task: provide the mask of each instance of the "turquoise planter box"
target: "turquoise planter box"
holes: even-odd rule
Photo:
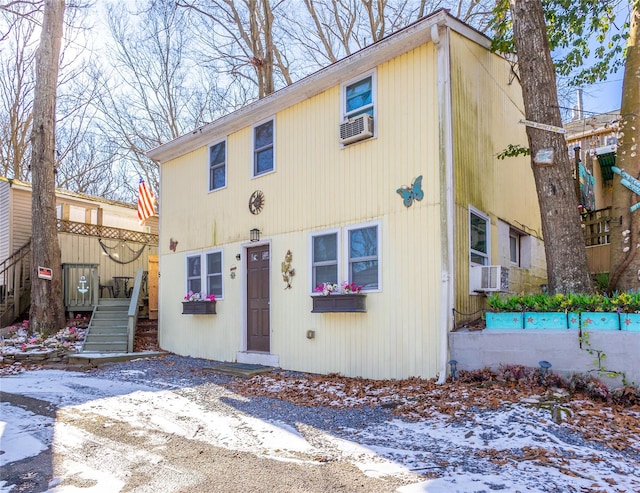
[[[620,330],[620,318],[618,313],[604,312],[583,312],[581,315],[581,325],[583,329],[590,330]]]
[[[580,313],[570,312],[568,313],[567,314],[567,324],[569,329],[579,329],[580,327]]]
[[[620,316],[620,320],[621,330],[626,331],[631,331],[640,332],[640,313],[621,313]]]
[[[524,329],[567,329],[567,314],[564,312],[524,312]]]
[[[486,312],[486,329],[523,329],[523,314],[520,312]]]

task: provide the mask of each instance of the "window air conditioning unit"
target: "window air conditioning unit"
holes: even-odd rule
[[[349,119],[341,123],[339,127],[340,135],[340,143],[345,145],[365,139],[369,138],[373,136],[373,117],[366,113]]]
[[[471,266],[470,273],[470,290],[480,292],[509,292],[509,269],[500,265],[491,265],[489,266]]]

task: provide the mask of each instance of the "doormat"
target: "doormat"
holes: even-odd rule
[[[246,378],[250,378],[258,374],[272,372],[273,367],[252,364],[238,363],[224,363],[219,365],[203,368],[203,370],[232,376],[236,376]]]

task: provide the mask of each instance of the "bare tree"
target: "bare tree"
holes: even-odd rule
[[[527,131],[544,237],[550,292],[590,292],[592,287],[582,235],[577,198],[564,136],[552,129],[528,126]],[[558,106],[555,69],[550,52],[541,0],[510,0],[510,8],[513,25],[513,38],[518,56],[518,65],[523,94],[526,120],[560,128],[562,123]]]
[[[56,95],[65,5],[64,0],[45,0],[40,42],[36,55],[36,78],[33,107],[32,146],[31,168],[33,180],[32,193],[32,240],[31,245],[32,261],[30,322],[33,329],[43,333],[49,333],[65,326],[65,310],[62,294],[61,254],[57,236],[54,178],[55,151]],[[50,280],[39,276],[40,267],[50,268],[53,274]]]
[[[65,23],[67,27],[63,42],[59,71],[56,109],[57,121],[55,164],[57,186],[70,187],[83,184],[83,189],[71,189],[81,192],[105,190],[115,190],[108,184],[89,186],[87,170],[94,170],[100,166],[109,166],[103,155],[100,162],[92,160],[98,156],[94,149],[81,155],[80,151],[88,148],[82,143],[91,125],[92,115],[89,104],[99,89],[94,79],[88,77],[87,46],[85,22],[88,9],[77,1],[73,6],[65,10]],[[0,57],[3,61],[0,71],[0,160],[0,174],[30,182],[29,162],[31,151],[30,133],[33,115],[35,52],[38,40],[34,33],[40,24],[41,14],[34,16],[32,2],[14,2],[9,9],[0,9],[0,25],[6,32],[0,47]],[[93,178],[98,181],[109,174],[109,168],[92,174]],[[83,176],[81,180],[72,180],[73,175]]]
[[[206,33],[200,36],[200,40],[206,51],[202,52],[201,58],[208,67],[226,74],[241,85],[249,81],[257,91],[257,97],[261,98],[275,91],[277,85],[288,85],[292,83],[289,66],[285,50],[287,35],[276,23],[278,8],[297,8],[291,2],[262,0],[178,0],[178,5],[199,14],[197,18],[201,27],[197,32]]]
[[[223,97],[216,88],[217,79],[200,67],[191,57],[193,37],[186,11],[177,8],[172,0],[151,0],[141,3],[139,10],[130,10],[126,4],[114,4],[107,10],[108,25],[113,41],[109,46],[105,66],[93,75],[100,82],[102,89],[93,102],[98,111],[97,125],[107,140],[106,145],[115,151],[113,165],[122,168],[115,171],[117,176],[126,167],[129,175],[129,193],[135,194],[138,175],[142,176],[149,185],[157,191],[159,182],[157,165],[146,157],[145,152],[211,120],[219,115]]]
[[[27,180],[29,176],[28,170],[29,154],[29,137],[31,130],[34,78],[32,71],[35,60],[35,46],[37,41],[34,36],[35,24],[28,18],[24,8],[18,13],[14,12],[20,7],[16,5],[13,12],[5,10],[0,11],[0,22],[7,31],[0,46],[0,58],[4,60],[12,60],[14,63],[3,63],[0,70],[0,173],[4,176],[21,180]]]
[[[338,60],[381,39],[440,8],[448,8],[457,17],[485,32],[491,17],[493,2],[485,0],[461,0],[455,1],[429,0],[304,0],[305,12],[286,10],[287,23],[295,27],[291,34],[303,51],[303,57],[314,61],[315,69]]]

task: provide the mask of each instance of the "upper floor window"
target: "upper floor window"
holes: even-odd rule
[[[253,177],[273,171],[275,166],[274,153],[274,139],[275,135],[274,118],[253,127]]]
[[[489,265],[489,218],[483,214],[474,210],[469,210],[469,227],[470,249],[470,259],[471,263],[481,265]]]
[[[375,88],[375,79],[373,73],[362,78],[343,85],[343,114],[346,119],[354,117],[364,113],[374,116]]]
[[[226,142],[223,141],[213,145],[209,149],[209,191],[217,190],[226,186]]]

